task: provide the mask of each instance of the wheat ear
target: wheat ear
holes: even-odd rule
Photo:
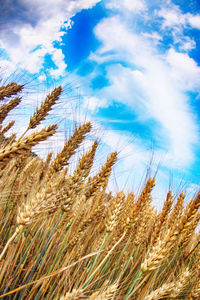
[[[71,300],[80,299],[80,297],[84,297],[83,291],[85,290],[79,289],[74,289],[70,292],[68,292],[63,296],[62,296],[58,299],[56,300]]]
[[[89,151],[85,154],[82,155],[81,159],[79,159],[79,164],[76,170],[73,175],[73,178],[74,182],[78,182],[80,178],[86,178],[89,174],[93,164],[94,158],[96,152],[97,146],[98,148],[98,143],[95,141],[90,151]]]
[[[17,85],[17,84],[13,82],[14,83],[10,83],[4,86],[1,86],[0,89],[0,100],[4,100],[4,98],[8,98],[14,95],[15,95],[23,89],[23,85]]]
[[[68,162],[71,156],[74,155],[75,151],[80,145],[84,139],[86,134],[91,131],[91,123],[89,122],[85,124],[84,124],[77,129],[75,131],[72,137],[68,140],[64,146],[62,151],[59,153],[58,154],[51,164],[49,170],[49,174],[50,176],[53,172],[57,172],[60,171],[63,167],[68,165]]]
[[[184,204],[185,195],[181,192],[177,199],[176,204],[175,204],[173,209],[167,220],[168,228],[175,224],[177,220],[179,220],[183,210],[184,206],[183,204]]]
[[[4,136],[4,135],[8,130],[9,132],[10,127],[11,129],[13,125],[14,125],[15,121],[11,121],[10,123],[9,121],[9,124],[3,128],[1,128],[0,135],[0,137]]]
[[[19,97],[17,97],[13,99],[8,102],[10,103],[4,104],[0,107],[0,124],[2,123],[7,116],[9,112],[17,106],[21,102],[21,98]]]
[[[167,296],[169,295],[170,291],[174,288],[175,284],[175,282],[171,282],[173,283],[164,284],[159,288],[153,291],[147,296],[142,300],[157,300],[162,299]]]
[[[117,194],[116,197],[113,198],[108,209],[108,215],[106,219],[106,231],[108,232],[112,232],[115,227],[116,227],[117,223],[118,217],[122,209],[122,206],[125,201],[125,196],[123,192],[121,192]]]
[[[189,202],[188,206],[179,223],[178,228],[179,233],[183,234],[187,231],[188,227],[190,227],[191,222],[194,218],[200,206],[200,193],[198,193],[198,194],[195,198],[195,199]]]
[[[27,137],[20,140],[14,142],[10,145],[6,146],[3,150],[0,150],[0,163],[8,161],[14,157],[14,155],[18,154],[19,155],[24,153],[24,151],[28,151],[32,148],[31,147],[37,144],[41,141],[47,140],[46,139],[46,138],[53,135],[54,134],[57,127],[57,125],[51,125],[46,128],[44,128],[40,131],[39,132],[35,132],[31,134]]]
[[[126,221],[127,229],[130,229],[134,224],[135,226],[135,230],[136,230],[139,224],[138,225],[138,221],[141,221],[142,215],[144,212],[145,214],[145,207],[147,207],[150,203],[152,199],[151,194],[152,190],[155,185],[155,178],[151,178],[151,176],[147,181],[145,186],[137,200],[138,201],[135,201],[132,208]]]
[[[34,114],[30,119],[30,121],[27,130],[35,128],[38,124],[39,125],[42,120],[44,120],[48,113],[52,108],[52,107],[56,102],[59,98],[59,97],[62,92],[62,88],[60,86],[56,88],[49,94],[41,105],[40,108],[38,108]]]
[[[160,264],[167,256],[171,249],[174,244],[175,239],[176,240],[179,233],[176,229],[177,229],[175,225],[171,230],[167,230],[163,238],[159,237],[158,241],[151,247],[150,248],[145,257],[144,261],[141,265],[141,270],[144,272],[155,270]]]
[[[47,172],[51,159],[53,155],[53,152],[49,152],[51,153],[48,153],[47,157],[44,163],[43,164],[42,171],[41,169],[40,176],[40,181],[44,178]]]
[[[152,232],[151,242],[153,246],[155,244],[162,229],[163,232],[164,228],[164,223],[166,223],[168,214],[169,214],[171,207],[173,203],[172,194],[170,190],[167,194],[166,200],[165,200],[162,211],[161,212],[157,219],[154,229],[153,234]]]
[[[108,286],[106,290],[102,292],[103,291],[98,291],[93,293],[92,295],[88,297],[88,300],[107,300],[111,299],[113,295],[116,291],[118,286],[116,285],[118,284],[114,284],[109,286]]]
[[[92,178],[89,178],[88,180],[86,192],[85,194],[87,198],[93,196],[98,189],[101,188],[105,189],[106,186],[112,170],[112,167],[117,160],[117,152],[113,152],[107,159],[106,163],[103,166],[97,175]]]
[[[180,295],[183,290],[185,286],[187,281],[191,275],[191,273],[190,273],[188,268],[186,268],[186,269],[180,276],[179,281],[178,279],[175,283],[174,289],[173,287],[171,294],[170,295],[171,298],[177,299],[179,295]]]

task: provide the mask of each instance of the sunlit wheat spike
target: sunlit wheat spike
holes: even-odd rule
[[[152,199],[151,194],[152,191],[155,185],[155,177],[151,178],[151,176],[147,181],[147,182],[144,189],[142,191],[138,199],[138,201],[140,204],[141,209],[146,206],[146,203],[150,203]]]
[[[65,187],[62,183],[63,179],[63,175],[61,173],[61,180],[56,179],[52,184],[45,187],[41,191],[37,192],[34,199],[30,199],[30,201],[26,203],[22,203],[24,204],[18,209],[17,222],[17,228],[20,228],[21,226],[25,226],[32,223],[36,220],[38,216],[45,214],[47,212],[54,212],[63,205],[64,202],[70,206],[72,204],[73,200],[74,199],[71,199],[67,198],[67,187]]]
[[[117,160],[117,152],[113,152],[107,159],[106,163],[103,166],[97,175],[92,178],[89,178],[88,182],[87,186],[88,185],[86,193],[86,197],[90,197],[100,188],[104,188],[107,186],[108,180],[111,174],[112,168],[112,167]]]
[[[90,151],[87,152],[89,153],[83,154],[83,156],[79,160],[79,164],[75,172],[74,173],[74,179],[75,181],[80,177],[86,178],[89,174],[92,167],[96,150],[98,146],[98,143],[95,141]]]
[[[179,219],[181,215],[184,208],[184,204],[185,194],[181,192],[177,199],[176,204],[175,204],[173,209],[167,221],[168,225],[168,227],[172,226],[172,224],[176,223]]]
[[[117,194],[116,197],[113,198],[108,209],[108,215],[106,219],[106,231],[108,232],[112,232],[113,230],[117,225],[117,220],[122,208],[122,204],[123,204],[125,200],[125,196],[123,192],[121,192]]]
[[[146,240],[149,236],[152,229],[154,220],[155,220],[156,214],[153,207],[149,205],[145,210],[145,214],[144,214],[139,226],[138,225],[137,231],[135,234],[135,239],[134,241],[135,245],[138,245]]]
[[[179,243],[179,247],[183,247],[182,248],[186,246],[190,240],[191,236],[194,234],[195,230],[197,227],[199,223],[200,219],[200,212],[198,212],[195,216],[187,225],[186,230],[181,234]]]
[[[126,222],[127,228],[128,229],[130,229],[132,226],[137,224],[136,228],[138,225],[138,221],[140,221],[142,217],[142,214],[145,213],[145,208],[149,206],[151,202],[152,198],[151,194],[152,190],[155,185],[155,178],[151,178],[151,177],[147,180],[146,184],[138,198],[133,204],[133,207],[130,212]]]
[[[191,220],[192,221],[200,206],[200,193],[198,193],[194,200],[190,201],[186,210],[181,218],[181,219],[178,226],[178,231],[183,234],[187,229],[190,225]]]
[[[21,102],[21,98],[19,97],[17,97],[13,99],[8,102],[10,103],[4,104],[0,107],[0,124],[2,123],[7,116],[9,112],[17,106]]]
[[[14,155],[24,154],[23,153],[24,151],[28,151],[32,148],[31,147],[37,144],[42,141],[46,140],[48,138],[47,137],[51,136],[55,133],[57,126],[58,125],[51,125],[46,128],[44,128],[40,131],[39,132],[35,132],[24,138],[18,141],[13,142],[12,144],[7,146],[1,150],[0,151],[0,163],[8,161],[14,157]]]
[[[151,243],[154,244],[157,240],[158,237],[161,230],[163,231],[164,225],[165,222],[166,224],[168,214],[169,214],[171,207],[173,203],[172,194],[170,190],[167,194],[167,197],[164,203],[163,208],[159,216],[157,217],[155,226],[154,230],[152,234]]]
[[[182,271],[182,273],[180,275],[179,280],[176,281],[174,288],[173,288],[171,293],[170,294],[170,298],[177,299],[180,294],[184,288],[186,284],[186,283],[191,275],[191,274],[188,268],[185,269],[187,270]]]
[[[56,158],[53,161],[50,166],[50,171],[53,170],[56,172],[60,171],[63,167],[63,166],[67,166],[70,158],[73,156],[76,150],[80,145],[84,139],[86,134],[91,131],[91,123],[89,122],[84,124],[77,129],[75,131],[73,135],[66,143],[63,148],[61,152],[57,154]]]
[[[27,130],[30,129],[32,129],[39,125],[42,120],[44,120],[48,113],[52,108],[52,107],[56,102],[59,98],[59,97],[62,92],[62,88],[60,86],[56,88],[49,94],[41,105],[39,109],[38,107],[36,111],[34,114],[30,119],[30,121]]]
[[[158,268],[158,267],[163,260],[167,258],[167,254],[169,253],[177,239],[178,231],[176,230],[177,228],[178,227],[174,226],[170,230],[166,230],[165,235],[162,236],[164,237],[159,237],[159,238],[155,244],[154,246],[150,245],[149,248],[148,252],[146,254],[144,261],[141,265],[141,270],[144,272],[152,271]]]
[[[199,300],[200,294],[200,283],[199,276],[196,282],[196,283],[192,289],[190,293],[187,297],[189,297],[186,299],[193,300]],[[200,272],[199,275],[200,277]]]
[[[173,282],[171,283],[163,284],[162,286],[157,289],[153,291],[147,296],[143,299],[146,300],[157,300],[165,298],[166,300],[166,296],[168,296],[170,292],[174,287],[175,286],[175,282]]]
[[[1,86],[0,89],[0,100],[4,100],[4,98],[8,98],[14,95],[15,95],[23,89],[23,85],[17,85],[17,84],[13,82],[8,84],[4,86]]]
[[[116,292],[118,286],[116,285],[118,284],[112,284],[114,285],[110,285],[105,291],[100,291],[94,292],[90,297],[89,295],[88,300],[107,300],[112,299],[113,294]]]
[[[66,294],[62,296],[58,299],[56,300],[73,300],[77,299],[75,300],[82,298],[80,297],[84,297],[84,293],[82,292],[85,290],[79,289],[74,289],[70,292],[67,292]]]
[[[11,129],[13,125],[14,125],[15,121],[11,121],[10,123],[9,121],[9,124],[3,128],[2,128],[0,132],[0,136],[4,136],[4,135],[8,130],[9,132],[10,127]]]
[[[51,153],[48,153],[46,160],[43,165],[43,167],[41,171],[40,178],[41,181],[44,177],[48,169],[51,159],[53,155],[53,152],[49,152]]]

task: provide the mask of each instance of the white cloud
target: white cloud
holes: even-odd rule
[[[176,25],[185,25],[186,23],[186,19],[185,15],[181,13],[180,9],[176,6],[172,6],[171,8],[163,8],[159,11],[158,12],[158,16],[164,19],[164,21],[162,25],[164,27],[172,27]]]
[[[11,62],[16,68],[18,64],[23,68],[32,73],[38,73],[42,67],[44,58],[46,54],[50,54],[58,67],[59,63],[59,68],[50,72],[55,76],[64,75],[66,65],[64,61],[64,56],[59,50],[55,48],[53,42],[60,42],[64,32],[64,28],[70,27],[70,18],[74,16],[79,10],[91,8],[101,0],[71,0],[67,1],[63,0],[59,0],[55,1],[51,0],[42,0],[44,1],[37,0],[33,1],[25,0],[20,0],[19,3],[23,8],[24,12],[30,18],[30,22],[27,21],[17,20],[12,24],[12,20],[9,20],[5,30],[2,30],[1,35],[1,46],[5,49],[9,56]],[[34,19],[34,25],[32,22]]]
[[[57,77],[56,78],[64,74],[65,70],[67,67],[67,66],[64,61],[64,54],[63,54],[61,49],[56,49],[53,53],[52,58],[57,68],[58,69],[52,69],[51,68],[50,73],[53,77]]]
[[[137,13],[146,10],[146,6],[144,1],[142,0],[110,0],[106,2],[106,8],[114,10],[112,9],[122,10],[124,9],[129,11],[130,12]]]
[[[181,37],[181,39],[177,42],[181,42],[180,43],[179,49],[182,51],[186,51],[187,52],[195,48],[196,48],[196,42],[189,37],[187,36],[183,36],[185,37]]]
[[[190,58],[188,54],[184,53],[176,52],[172,47],[168,52],[167,56],[167,60],[171,66],[172,72],[171,74],[176,81],[176,82],[180,84],[180,87],[184,90],[188,91],[190,90],[199,89],[200,83],[200,68],[195,61],[191,58]]]
[[[200,15],[198,14],[195,15],[190,13],[182,13],[179,7],[170,3],[170,5],[159,10],[158,12],[158,16],[164,19],[164,21],[162,25],[164,27],[168,27],[172,28],[174,26],[179,26],[177,27],[184,26],[190,26],[193,28],[200,29]]]
[[[163,40],[163,37],[159,34],[156,32],[149,33],[145,32],[144,32],[142,35],[147,38],[152,40],[156,43],[158,43]]]
[[[187,17],[188,23],[189,23],[191,27],[198,29],[200,29],[200,15],[196,15],[188,14],[186,15]]]
[[[170,1],[168,1],[161,9],[157,11],[157,16],[161,18],[162,22],[161,26],[165,33],[169,34],[171,33],[174,40],[174,43],[178,45],[180,50],[189,51],[194,48],[195,48],[196,44],[194,40],[191,39],[189,35],[185,35],[184,29],[192,29],[190,28],[200,29],[200,15],[198,14],[184,13],[183,14],[179,6],[175,5]]]
[[[93,113],[98,111],[100,109],[98,108],[103,108],[107,107],[107,102],[105,98],[98,98],[94,96],[90,97],[84,97],[84,107],[86,110],[90,110]]]
[[[153,135],[159,136],[161,147],[167,151],[166,164],[172,167],[181,167],[189,165],[194,160],[193,151],[193,146],[198,140],[197,129],[193,120],[193,116],[187,103],[187,98],[184,93],[186,88],[185,83],[188,79],[188,89],[195,86],[197,81],[196,77],[199,71],[193,60],[186,56],[177,55],[179,59],[176,65],[173,59],[174,52],[166,58],[158,53],[155,46],[139,34],[130,32],[124,22],[118,17],[106,18],[96,27],[95,32],[97,37],[102,43],[102,47],[95,53],[97,60],[104,61],[110,61],[111,57],[110,53],[114,53],[113,58],[119,57],[129,65],[123,68],[120,64],[107,65],[107,75],[111,85],[100,90],[101,96],[107,99],[114,99],[129,105],[140,117],[143,113],[146,118],[154,119],[160,126],[159,132],[152,132]],[[185,71],[187,75],[184,80],[180,81],[174,80],[174,71],[178,72]],[[105,53],[109,53],[108,58]]]

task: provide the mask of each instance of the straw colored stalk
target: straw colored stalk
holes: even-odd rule
[[[99,224],[102,219],[103,217],[104,219],[104,206],[101,206],[96,209],[95,210],[89,217],[84,220],[83,221],[81,225],[77,231],[77,232],[72,238],[70,241],[68,248],[68,250],[71,250],[77,243],[79,239],[79,242],[81,238],[85,233],[89,226],[94,226],[97,224]]]
[[[21,101],[21,98],[19,97],[17,97],[15,98],[11,100],[10,100],[8,104],[3,104],[0,108],[0,124],[2,124],[2,123],[7,116],[9,112],[17,106],[18,106]]]
[[[59,98],[59,97],[62,92],[62,88],[60,86],[56,88],[49,94],[41,105],[39,109],[38,107],[36,111],[34,114],[30,119],[30,121],[27,130],[35,128],[38,124],[39,125],[42,120],[44,120],[48,113],[52,108],[52,107],[56,102]]]
[[[0,89],[0,100],[4,100],[4,98],[8,98],[14,95],[15,95],[23,89],[23,85],[17,85],[17,84],[13,82],[14,83],[10,83],[5,86],[1,86]]]
[[[14,142],[10,145],[9,145],[3,148],[5,149],[0,150],[0,163],[6,163],[16,155],[20,155],[25,153],[24,152],[30,151],[31,148],[38,143],[47,139],[47,137],[51,136],[55,133],[57,126],[58,125],[51,125],[46,128],[43,128],[41,131],[30,134],[29,136],[22,139]]]
[[[85,124],[84,124],[77,129],[75,131],[72,137],[68,140],[64,146],[62,151],[58,154],[51,164],[50,167],[48,174],[50,176],[54,173],[52,172],[57,172],[61,170],[63,167],[68,165],[69,160],[72,155],[74,155],[75,151],[80,145],[84,139],[86,134],[91,131],[91,123],[89,122]]]

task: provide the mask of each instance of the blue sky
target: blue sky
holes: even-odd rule
[[[126,182],[128,187],[137,186],[145,172],[153,153],[153,171],[159,164],[158,181],[161,195],[164,186],[167,190],[169,183],[169,178],[173,178],[174,187],[179,187],[179,183],[183,182],[188,186],[188,190],[198,189],[200,174],[200,129],[200,101],[199,97],[200,85],[200,56],[199,52],[200,32],[200,3],[196,0],[159,0],[63,0],[36,0],[32,1],[24,0],[6,0],[3,4],[3,12],[0,23],[0,47],[3,51],[0,62],[0,67],[8,74],[20,69],[25,70],[30,76],[37,75],[40,86],[45,86],[47,79],[58,84],[67,78],[72,81],[72,88],[77,91],[78,85],[79,106],[79,121],[84,120],[87,112],[87,118],[94,123],[94,138],[99,138],[102,144],[101,151],[108,153],[115,150],[119,150],[120,161],[116,168],[115,175],[117,183],[114,189],[123,188]],[[63,118],[65,109],[61,107],[60,114]]]

